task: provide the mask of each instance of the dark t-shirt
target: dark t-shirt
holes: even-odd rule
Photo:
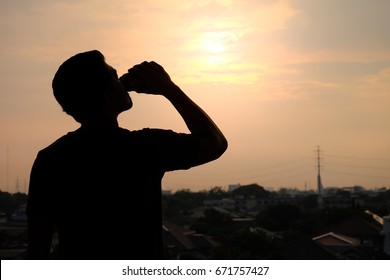
[[[118,128],[99,130],[81,128],[69,133],[38,153],[31,173],[27,211],[27,215],[41,215],[54,221],[59,235],[59,257],[63,259],[160,259],[162,250],[161,229],[161,180],[166,171],[191,168],[195,163],[198,146],[196,138],[188,134],[180,134],[169,130],[149,129],[134,131]]]

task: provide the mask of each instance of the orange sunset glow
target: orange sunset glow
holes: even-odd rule
[[[390,34],[388,30],[389,22],[390,1],[320,0],[243,0],[185,1],[177,0],[157,1],[61,0],[13,1],[0,1],[0,135],[0,191],[27,191],[31,166],[38,151],[69,131],[77,129],[79,125],[62,111],[52,95],[51,84],[54,73],[63,61],[76,53],[94,49],[101,50],[107,61],[120,74],[139,62],[154,60],[163,66],[177,85],[209,114],[229,140],[229,149],[221,158],[211,163],[185,171],[167,173],[163,181],[163,188],[173,190],[185,188],[199,190],[215,186],[256,183],[267,188],[291,187],[316,189],[315,149],[320,145],[323,168],[321,173],[324,186],[348,186],[359,185],[369,188],[390,187]],[[131,130],[152,127],[188,132],[185,124],[169,102],[161,97],[131,93],[135,107],[119,116],[119,125]]]

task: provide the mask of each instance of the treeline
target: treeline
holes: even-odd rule
[[[215,187],[208,190],[193,192],[187,189],[180,190],[170,195],[163,196],[163,207],[164,219],[175,221],[197,232],[210,236],[220,244],[210,254],[210,259],[280,259],[278,252],[290,244],[301,239],[310,240],[314,236],[324,233],[326,229],[352,217],[359,217],[368,221],[373,220],[365,212],[366,206],[372,211],[382,216],[390,214],[390,190],[375,197],[367,197],[367,204],[358,206],[351,204],[351,207],[319,209],[316,194],[310,194],[302,196],[297,203],[292,204],[284,203],[259,207],[255,211],[248,213],[233,210],[225,211],[212,207],[204,208],[203,200],[216,200],[225,198],[244,197],[269,198],[286,195],[285,191],[271,192],[256,184],[251,185],[243,186],[231,192],[225,192],[222,187]],[[203,208],[203,215],[194,215],[199,208]],[[347,193],[340,193],[339,195],[347,195]]]
[[[20,192],[12,194],[7,192],[0,191],[0,212],[5,213],[8,217],[12,215],[17,209],[27,202],[27,194],[21,193]]]
[[[233,199],[239,197],[243,198],[268,199],[284,197],[287,198],[290,196],[287,189],[281,189],[278,191],[269,191],[257,184],[252,184],[248,185],[243,185],[231,192],[225,191],[223,187],[218,186],[205,190],[194,192],[189,189],[182,189],[177,191],[170,195],[163,196],[163,213],[168,215],[180,211],[184,212],[202,206],[205,200],[217,200],[225,198],[229,198]],[[364,201],[364,205],[358,207],[369,207],[371,211],[375,212],[379,215],[384,216],[390,214],[390,188],[387,191],[379,193],[375,195],[370,195],[363,193],[359,193],[359,198]],[[314,192],[308,192],[305,194],[297,197],[300,211],[306,211],[313,210],[318,208],[318,195]],[[338,197],[351,198],[351,193],[342,189],[340,189],[333,195]],[[352,202],[350,207],[354,207]]]

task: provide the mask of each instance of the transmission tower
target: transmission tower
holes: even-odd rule
[[[17,175],[16,180],[16,184],[15,189],[16,193],[19,193],[20,192],[19,187],[19,178]]]
[[[9,146],[7,145],[6,166],[6,191],[9,192],[10,192],[9,187]]]
[[[316,156],[317,166],[316,164],[317,170],[317,179],[318,197],[318,204],[321,209],[323,206],[323,187],[321,177],[321,159],[322,159],[320,155],[321,153],[320,146],[317,146],[316,152]]]

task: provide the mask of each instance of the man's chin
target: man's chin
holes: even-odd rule
[[[133,107],[133,103],[131,102],[130,102],[124,106],[121,108],[120,107],[119,113],[129,110]]]

